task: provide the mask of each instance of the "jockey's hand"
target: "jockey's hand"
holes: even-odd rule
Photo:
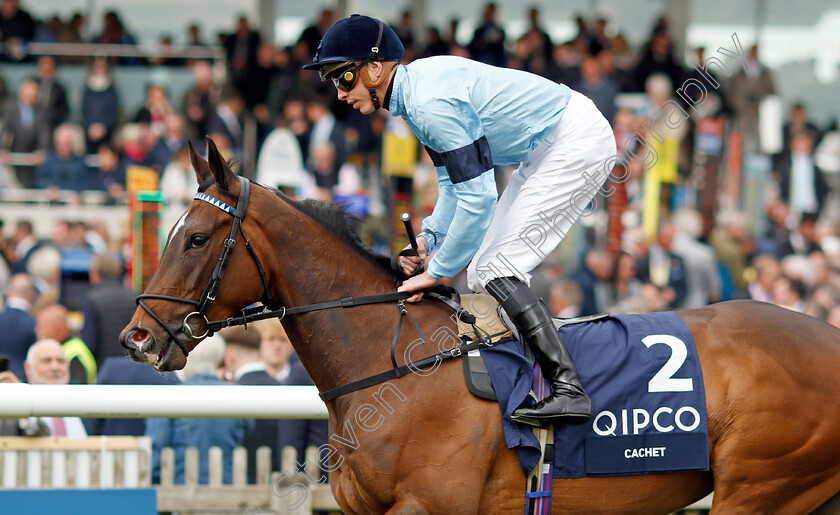
[[[405,275],[409,276],[415,272],[419,266],[427,256],[428,250],[428,244],[425,237],[417,237],[417,251],[420,256],[403,256],[399,258],[402,271]],[[404,249],[410,249],[411,245],[407,245]]]
[[[429,271],[424,271],[423,273],[408,279],[398,288],[398,292],[411,292],[428,288],[435,285],[438,281],[427,272]],[[419,302],[424,294],[422,292],[414,295],[405,300],[408,302]],[[418,247],[419,245],[419,238],[418,240]]]

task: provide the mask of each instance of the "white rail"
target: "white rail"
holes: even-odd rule
[[[20,383],[0,385],[0,418],[21,418],[33,416],[76,416],[84,418],[145,418],[150,417],[173,418],[189,417],[226,418],[286,418],[327,419],[327,409],[314,386],[174,385],[36,385]]]

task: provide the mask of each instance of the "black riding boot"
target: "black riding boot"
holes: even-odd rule
[[[515,278],[509,277],[491,280],[486,289],[499,303],[507,313],[534,354],[545,378],[549,381],[551,388],[551,395],[530,408],[520,408],[511,415],[514,421],[536,426],[553,421],[573,423],[582,423],[588,421],[592,414],[591,402],[580,383],[578,374],[561,338],[552,322],[550,313],[545,305],[530,289],[526,284]]]

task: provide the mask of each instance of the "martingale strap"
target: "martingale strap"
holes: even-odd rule
[[[346,384],[319,394],[320,398],[325,402],[335,399],[344,395],[382,383],[386,381],[419,371],[428,366],[437,364],[450,359],[459,357],[471,351],[487,345],[484,341],[476,340],[416,361],[410,362],[405,365],[391,369],[369,377]]]
[[[266,311],[264,306],[257,306],[242,310],[238,315],[224,320],[212,321],[207,324],[208,331],[215,332],[223,328],[241,325],[245,326],[256,321],[272,318],[282,319],[286,316],[336,308],[349,308],[364,305],[404,300],[412,296],[413,292],[391,292],[387,293],[345,298],[289,308],[282,307],[277,310]]]
[[[378,374],[343,385],[319,394],[322,400],[326,402],[350,393],[373,386],[398,377],[417,372],[431,365],[436,365],[444,361],[461,356],[473,350],[493,345],[489,340],[495,335],[489,335],[428,357],[399,366],[396,361],[396,344],[402,329],[404,318],[408,317],[414,325],[422,342],[426,343],[425,338],[417,321],[408,312],[403,301],[412,296],[415,292],[392,292],[365,296],[345,298],[290,308],[283,307],[278,310],[267,310],[263,305],[244,309],[236,316],[224,320],[212,321],[207,324],[208,331],[215,332],[223,328],[234,326],[245,326],[256,321],[272,318],[281,320],[286,316],[336,308],[347,308],[364,305],[397,301],[400,316],[391,344],[390,356],[393,368]],[[454,309],[460,319],[475,322],[475,317],[458,304],[443,296],[429,292],[425,293],[434,299],[450,301],[445,303]]]

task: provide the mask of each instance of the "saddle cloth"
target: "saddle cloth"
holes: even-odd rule
[[[703,379],[698,356],[692,335],[682,320],[673,311],[646,315],[616,315],[600,321],[562,326],[559,331],[578,370],[582,383],[593,402],[593,417],[587,424],[555,424],[554,478],[636,474],[680,470],[709,470],[708,427]],[[509,340],[481,350],[500,408],[507,447],[516,449],[526,475],[535,467],[540,455],[539,445],[530,427],[514,423],[509,415],[518,407],[531,405],[536,401],[529,395],[534,385],[534,364],[525,357],[518,341]]]

